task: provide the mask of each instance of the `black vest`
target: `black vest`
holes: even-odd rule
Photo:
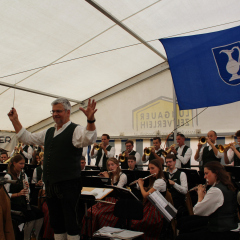
[[[204,169],[204,165],[209,162],[216,161],[221,162],[221,158],[217,158],[214,153],[212,148],[209,152],[208,148],[209,150],[209,146],[205,146],[203,150],[202,160],[203,164],[202,166]],[[218,149],[218,145],[214,146]]]
[[[103,153],[104,155],[102,161],[102,166],[101,170],[106,171],[107,169],[106,163],[108,158],[107,157],[105,154],[106,153],[101,152],[103,151],[101,147],[98,151],[97,155],[96,164],[97,167],[101,159]],[[109,146],[105,149],[108,151],[110,151],[112,147],[113,146],[107,145]]]
[[[13,210],[20,210],[26,208],[27,208],[26,196],[20,196],[19,197],[11,198],[11,206]],[[20,172],[20,179],[17,180],[16,184],[11,184],[10,187],[9,193],[19,193],[23,188],[23,183],[22,179],[25,178],[25,173]],[[12,178],[11,174],[9,174],[11,176],[11,180]]]
[[[181,163],[181,168],[190,168],[191,163],[190,165],[191,156],[189,160],[186,164]],[[184,157],[186,152],[187,151],[189,147],[185,145],[182,151],[182,152],[181,156]],[[178,151],[179,146],[178,148],[177,146],[176,151]]]
[[[155,159],[155,157],[153,153],[151,151],[151,153],[149,157],[149,164],[151,160]],[[162,152],[165,150],[161,149],[157,152],[156,153],[160,158],[162,154]]]
[[[169,179],[180,185],[181,185],[180,177],[181,171],[177,170],[172,176],[171,178],[169,177],[171,173],[167,172],[167,179],[168,189],[172,196],[173,201],[174,205],[175,208],[177,209],[182,206],[185,206],[185,195],[176,190],[172,185],[170,185],[168,181]]]
[[[230,190],[224,185],[221,183],[215,185],[215,187],[219,188],[222,192],[224,197],[224,202],[222,206],[218,208],[215,212],[210,215],[209,218],[208,229],[212,232],[220,232],[229,231],[237,228],[238,226],[237,205],[237,198],[236,193]]]
[[[48,184],[69,180],[80,178],[81,170],[80,163],[80,159],[82,155],[82,148],[76,148],[72,143],[72,139],[73,133],[77,125],[72,122],[65,130],[55,137],[53,137],[55,129],[54,127],[48,129],[45,136],[44,153],[43,177],[43,181]]]
[[[121,162],[121,169],[128,169],[128,159],[129,158],[125,157],[125,161],[123,162]],[[136,151],[131,151],[133,152],[129,153],[129,155],[134,155],[135,157]],[[122,152],[122,153],[123,154],[125,151]],[[137,167],[137,165],[134,166]]]
[[[234,152],[234,166],[240,166],[240,160]],[[240,152],[240,147],[236,147],[237,151]]]
[[[42,170],[41,166],[39,166],[36,168],[37,178],[37,182],[41,180],[42,178],[42,174],[43,170]]]

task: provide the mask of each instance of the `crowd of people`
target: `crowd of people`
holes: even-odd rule
[[[100,177],[110,178],[111,184],[125,189],[129,183],[128,175],[123,172],[124,168],[130,171],[142,171],[143,164],[148,164],[148,168],[151,175],[148,186],[145,186],[142,178],[136,179],[136,184],[131,188],[143,203],[143,216],[141,220],[132,220],[131,229],[144,232],[144,239],[158,239],[165,226],[163,216],[148,199],[149,195],[158,190],[165,198],[167,191],[171,195],[172,203],[177,210],[176,218],[180,229],[179,239],[190,239],[197,231],[207,238],[210,232],[213,240],[216,235],[219,240],[222,236],[237,240],[238,232],[233,230],[238,228],[236,189],[231,182],[230,176],[221,164],[221,160],[223,156],[226,164],[234,162],[234,166],[240,166],[240,147],[236,147],[234,142],[224,146],[222,152],[217,144],[217,135],[215,131],[210,130],[204,140],[207,145],[203,147],[203,142],[199,142],[194,158],[201,163],[201,169],[210,188],[205,188],[200,184],[197,189],[198,200],[193,209],[194,215],[201,218],[191,220],[185,201],[188,190],[188,182],[186,174],[180,168],[190,168],[191,163],[192,149],[185,145],[185,136],[179,132],[176,138],[177,144],[165,149],[161,149],[161,140],[158,136],[153,138],[153,146],[145,149],[142,157],[134,148],[134,143],[131,139],[125,142],[125,150],[121,152],[116,159],[115,148],[109,144],[110,138],[109,134],[102,134],[101,143],[96,143],[97,136],[95,122],[96,102],[90,99],[86,109],[79,108],[87,117],[87,126],[83,127],[70,121],[71,105],[67,99],[56,99],[52,104],[52,109],[51,113],[55,122],[55,126],[38,133],[31,133],[22,127],[15,109],[11,110],[8,115],[16,131],[18,139],[23,143],[15,148],[9,157],[7,152],[1,152],[1,162],[9,164],[5,177],[9,180],[17,180],[17,184],[6,183],[5,188],[11,200],[12,210],[22,211],[24,218],[24,240],[30,239],[32,232],[38,237],[43,223],[43,219],[46,215],[45,229],[50,225],[54,234],[54,240],[75,240],[80,239],[80,234],[92,234],[84,232],[85,225],[89,223],[83,217],[82,231],[79,227],[76,209],[82,189],[81,178],[81,171],[91,171],[91,166],[87,166],[85,157],[88,146],[93,145],[90,154],[91,158],[96,159],[95,164],[101,171]],[[106,200],[114,204],[96,203],[91,209],[93,229],[95,231],[104,226],[118,226],[119,220],[114,214],[114,205],[118,200],[117,194],[110,194]],[[27,210],[29,203],[25,195],[29,195],[29,186],[28,177],[31,177],[31,183],[40,188],[44,188],[46,195],[43,212],[32,205],[31,210]],[[22,171],[26,163],[36,165],[32,176],[27,176]],[[184,218],[185,223],[191,222],[193,226],[195,221],[205,222],[195,231],[181,224]],[[240,130],[236,132],[237,141],[240,142]],[[167,172],[163,172],[163,165],[167,166]],[[222,219],[221,223],[216,219]]]

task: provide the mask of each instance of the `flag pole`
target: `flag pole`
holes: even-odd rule
[[[174,139],[173,139],[175,144],[176,144],[177,128],[177,109],[176,105],[177,101],[176,93],[175,90],[174,85],[172,82],[173,86],[173,112],[174,128]]]

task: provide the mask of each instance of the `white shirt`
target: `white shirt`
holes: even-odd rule
[[[203,151],[204,147],[202,147],[199,153],[199,158],[195,160],[199,162],[203,160],[202,159]],[[220,158],[221,158],[225,155],[222,153],[221,154],[218,150],[217,156],[216,154],[215,157]],[[208,150],[211,151],[212,148],[209,144],[208,146]],[[216,146],[216,142],[214,145]]]
[[[160,179],[156,179],[154,182],[153,187],[156,191],[165,192],[166,190],[166,182],[162,179],[158,178]]]
[[[28,159],[28,160],[32,158],[33,150],[31,146],[28,146],[28,148],[27,152],[25,151],[24,151],[21,153],[25,156],[24,157]],[[10,157],[12,157],[15,151],[15,148],[10,155]],[[23,148],[27,145],[23,144],[22,147]]]
[[[98,167],[102,167],[103,162],[103,158],[105,154],[104,150],[101,148],[98,150],[94,149],[94,155],[91,156],[91,158],[96,158],[97,156],[98,151],[102,150],[102,154],[99,162]],[[111,147],[110,151],[107,151],[107,155],[106,156],[107,158],[111,158],[114,157],[115,153],[115,148],[113,147]],[[109,145],[106,146],[106,147],[107,148]]]
[[[233,150],[230,148],[227,152],[228,160],[229,158],[229,163],[232,163],[234,160],[234,154],[235,154]]]
[[[96,128],[94,131],[90,131],[86,129],[87,128],[79,125],[75,128],[75,129],[73,133],[72,140],[73,145],[77,148],[81,148],[90,145],[96,141],[97,135]],[[47,130],[44,130],[40,132],[35,133],[31,133],[29,132],[24,128],[23,128],[18,132],[17,136],[21,141],[27,144],[29,144],[44,145],[45,137]],[[55,137],[64,131],[71,123],[71,121],[69,121],[65,124],[58,131],[56,126],[55,124],[55,128],[54,137]]]
[[[127,177],[125,173],[119,173],[121,174],[119,180],[118,185],[117,183],[117,187],[124,187],[125,184],[126,186],[127,182]],[[114,177],[113,182],[113,184],[117,182],[116,179],[116,177]]]
[[[31,182],[32,184],[36,184],[38,182],[37,179],[37,172],[36,167],[33,172],[33,174]],[[43,165],[41,165],[41,169],[43,170]]]
[[[207,192],[204,198],[201,202],[197,202],[193,209],[195,215],[204,216],[208,216],[210,215],[223,205],[224,201],[224,197],[222,192],[219,188],[215,187],[211,187]]]
[[[184,172],[180,172],[180,179],[181,185],[177,184],[174,180],[174,179],[171,178],[174,177],[170,175],[169,172],[169,179],[175,182],[175,184],[174,185],[170,185],[172,186],[179,192],[185,195],[186,193],[187,195],[188,190],[188,186],[186,174]],[[177,170],[177,168],[173,170],[171,174],[175,173]]]
[[[7,183],[5,184],[4,185],[4,186],[6,190],[7,191],[10,198],[11,198],[11,197],[13,193],[8,192],[10,191],[10,187],[11,183]],[[8,180],[12,180],[11,176],[8,174],[7,174],[3,177],[6,178]],[[24,179],[25,182],[28,182],[28,178],[26,174],[24,173],[25,176]],[[18,179],[20,179],[20,175],[22,174],[19,174]],[[29,194],[30,192],[30,187],[28,190]]]
[[[181,163],[184,164],[186,164],[189,160],[190,162],[190,159],[192,155],[192,149],[190,148],[189,147],[185,153],[184,157],[180,155],[182,155],[183,148],[184,150],[185,145],[180,146],[182,147],[179,146],[177,152],[176,166],[176,168],[181,168]]]

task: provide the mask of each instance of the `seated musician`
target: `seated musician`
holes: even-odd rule
[[[24,229],[24,239],[30,239],[30,236],[33,229],[35,229],[35,233],[37,238],[41,229],[43,221],[43,215],[41,211],[35,207],[31,206],[31,210],[28,210],[28,205],[29,203],[26,198],[26,195],[29,194],[29,187],[27,175],[21,172],[25,165],[25,160],[22,155],[18,154],[12,158],[9,166],[8,173],[4,176],[9,180],[17,180],[17,183],[15,184],[8,183],[4,185],[7,192],[11,200],[11,210],[21,211],[23,214],[22,220],[25,224]],[[24,187],[25,184],[25,189]]]
[[[135,171],[139,170],[136,168],[136,157],[134,155],[130,155],[128,158],[128,170]]]
[[[113,216],[113,213],[116,200],[114,197],[107,197],[105,200],[111,203],[109,204],[100,202],[92,206],[92,225],[93,233],[104,226],[110,226],[114,227],[117,222],[118,219]],[[124,187],[127,183],[127,178],[126,174],[122,173],[119,165],[119,161],[115,158],[109,158],[107,161],[107,170],[109,171],[101,172],[101,176],[106,177],[111,179],[111,184],[120,187]],[[87,234],[83,231],[85,231],[85,223],[86,225],[85,218],[83,220],[82,234]],[[91,233],[91,231],[90,222],[88,228],[89,232],[87,233],[89,237]],[[88,213],[90,216],[91,212],[91,209],[88,209]]]
[[[86,165],[86,160],[84,156],[81,156],[80,163],[81,167],[81,171],[90,170],[91,170],[91,168],[87,166]]]
[[[232,143],[230,143],[229,146],[224,149],[224,159],[226,164],[230,164],[230,163],[234,162],[234,166],[240,166],[240,147],[234,147],[236,146]],[[235,134],[235,135],[237,138],[238,145],[240,145],[240,130],[238,130]]]
[[[159,238],[162,228],[163,221],[162,220],[163,216],[160,213],[151,202],[147,200],[148,195],[154,192],[155,191],[159,191],[164,197],[166,193],[166,181],[165,181],[163,172],[162,167],[162,162],[158,159],[153,159],[149,164],[150,175],[151,174],[155,174],[156,175],[150,177],[149,180],[149,184],[147,188],[144,187],[144,183],[143,179],[139,179],[138,182],[139,187],[144,200],[143,219],[141,220],[132,220],[131,230],[140,231],[144,232],[144,239],[159,239]]]
[[[6,161],[6,164],[8,159],[9,159],[7,152],[2,152],[1,155],[1,162],[0,163],[5,163]]]
[[[212,239],[224,240],[228,239],[235,240],[239,239],[239,232],[231,231],[238,228],[237,203],[237,199],[235,189],[231,181],[230,175],[226,171],[220,163],[216,161],[213,161],[206,164],[204,168],[204,177],[208,183],[211,187],[206,193],[205,186],[199,185],[197,190],[198,194],[198,201],[193,210],[195,215],[182,219],[185,224],[183,230],[177,239],[183,239],[185,240],[194,238],[195,240],[202,239]],[[204,217],[202,216],[208,217],[205,222],[206,227],[203,227],[200,231],[199,228],[200,219]],[[194,229],[198,229],[194,232],[189,232],[189,230]],[[197,224],[197,226],[193,226]]]
[[[187,215],[187,210],[185,204],[185,195],[186,195],[188,191],[188,187],[187,178],[185,173],[180,171],[176,168],[176,159],[175,155],[169,153],[166,157],[166,163],[168,170],[167,175],[168,185],[168,189],[172,196],[174,206],[178,211],[177,217],[179,217],[183,215]]]

